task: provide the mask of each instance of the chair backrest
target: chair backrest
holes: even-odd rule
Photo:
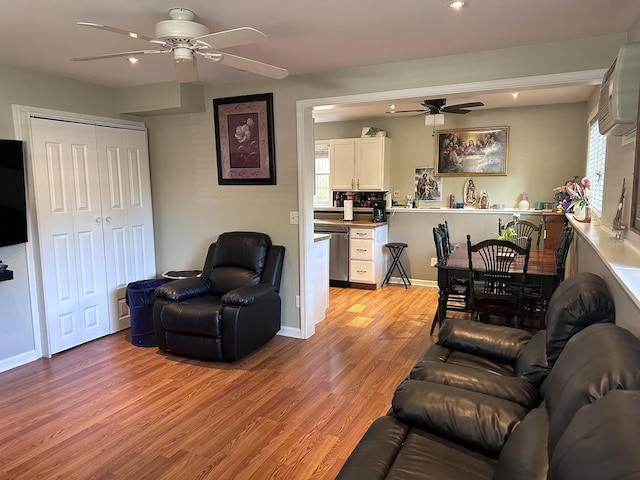
[[[442,262],[446,258],[445,251],[445,234],[440,227],[433,227],[433,235],[435,248],[436,250],[436,254],[438,262]]]
[[[444,250],[444,254],[445,256],[449,256],[453,250],[453,247],[451,243],[448,223],[445,219],[445,222],[438,225],[439,228],[443,231],[444,235],[444,244],[443,242]]]
[[[521,247],[526,248],[527,238],[532,238],[535,233],[536,236],[535,247],[539,248],[541,233],[543,230],[543,222],[542,217],[538,225],[525,220],[511,221],[507,223],[504,227],[505,228],[513,227],[517,235],[514,241],[517,244]],[[499,220],[499,230],[500,228],[500,218]]]
[[[210,245],[203,269],[202,276],[210,279],[212,284],[212,295],[221,296],[229,291],[242,286],[263,283],[271,283],[277,291],[279,290],[284,252],[284,247],[272,245],[270,237],[266,234],[254,232],[227,232],[220,235],[217,241]]]
[[[563,228],[556,252],[556,278],[555,282],[556,286],[564,279],[567,255],[571,244],[574,232],[573,228],[567,224]]]
[[[529,237],[525,248],[523,248],[511,241],[496,239],[485,240],[472,246],[470,235],[467,235],[467,244],[471,287],[473,292],[475,281],[482,280],[483,293],[498,296],[513,296],[513,285],[519,285],[521,291],[525,284],[531,245],[531,241]],[[518,256],[523,256],[522,271],[516,275],[512,272],[511,267]],[[482,267],[473,265],[473,253],[478,253],[483,263]]]

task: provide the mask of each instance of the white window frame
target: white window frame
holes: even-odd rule
[[[314,188],[313,203],[314,207],[327,207],[332,206],[332,199],[330,185],[330,157],[329,140],[317,140],[315,144],[314,182]]]

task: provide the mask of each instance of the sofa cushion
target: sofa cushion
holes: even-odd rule
[[[636,479],[640,477],[640,456],[638,448],[638,432],[640,432],[640,392],[634,391],[615,390],[608,393],[601,399],[580,408],[561,437],[550,462],[548,480],[567,480],[571,479],[594,480]]]
[[[492,478],[495,460],[430,433],[409,427],[392,416],[385,416],[374,421],[345,463],[335,480],[412,480],[416,479],[425,480],[488,480]]]
[[[162,310],[160,315],[162,324],[164,330],[219,338],[221,335],[221,314],[223,305],[220,299],[210,295],[208,295],[184,301],[167,303]]]
[[[484,452],[496,458],[513,429],[527,413],[527,409],[513,402],[476,392],[431,382],[406,379],[397,387],[392,402],[393,413],[403,422],[411,426],[423,429],[438,434],[463,445]]]
[[[499,456],[494,475],[494,480],[546,480],[548,468],[547,438],[549,429],[547,410],[543,406],[531,410],[514,430],[505,444]]]
[[[613,301],[603,280],[598,276],[590,272],[581,272],[571,276],[560,284],[552,296],[547,309],[545,318],[547,334],[547,357],[548,365],[552,367],[569,339],[587,326],[598,323],[613,323],[615,319],[615,310]]]
[[[612,324],[597,324],[586,328],[572,337],[567,343],[545,382],[545,399],[549,416],[549,456],[552,457],[557,443],[578,409],[601,398],[608,392],[615,389],[625,389],[640,390],[640,342],[630,331]]]

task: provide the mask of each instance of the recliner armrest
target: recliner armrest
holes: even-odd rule
[[[532,336],[530,332],[523,330],[505,326],[485,324],[464,319],[446,319],[440,331],[437,343],[453,350],[458,350],[492,359],[510,365],[514,365],[520,353]]]
[[[158,298],[165,298],[174,301],[182,301],[209,294],[211,290],[211,283],[209,279],[198,277],[188,277],[188,278],[172,281],[164,284],[156,288],[155,295]]]
[[[273,296],[277,296],[275,289],[271,284],[257,284],[255,285],[248,285],[237,288],[228,292],[221,297],[221,301],[225,304],[230,305],[235,305],[244,306],[256,303]]]

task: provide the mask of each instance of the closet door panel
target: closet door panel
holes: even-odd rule
[[[134,253],[132,257],[132,263],[133,274],[136,279],[151,278],[156,276],[152,205],[151,200],[150,174],[146,131],[123,130],[122,135],[126,157],[129,180],[129,198],[128,213],[129,225],[132,235]]]
[[[106,300],[104,249],[102,237],[102,215],[100,205],[100,184],[97,172],[97,160],[95,140],[95,127],[86,125],[31,118],[33,163],[41,270],[45,320],[47,327],[49,353],[53,354],[96,337],[96,332],[108,331],[108,306]],[[85,330],[89,316],[90,331]]]

